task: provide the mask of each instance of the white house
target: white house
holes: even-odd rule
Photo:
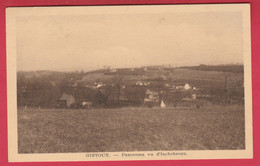
[[[187,82],[184,86],[184,89],[187,90],[191,89],[191,87]]]
[[[138,82],[137,80],[136,85],[142,86],[143,84],[143,82],[139,81]]]
[[[117,69],[111,69],[110,72],[117,72]]]

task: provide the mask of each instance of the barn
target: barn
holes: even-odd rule
[[[64,108],[65,107],[70,107],[75,103],[75,99],[72,95],[64,93],[63,93],[59,99],[57,101],[57,106],[60,107]]]

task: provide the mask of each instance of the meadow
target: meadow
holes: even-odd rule
[[[125,151],[145,151],[168,150],[222,150],[245,149],[245,141],[244,110],[242,106],[234,105],[232,106],[216,106],[197,108],[181,107],[160,109],[162,108],[149,108],[135,107],[111,109],[35,109],[37,108],[18,109],[18,153],[55,153],[78,152],[102,152]]]

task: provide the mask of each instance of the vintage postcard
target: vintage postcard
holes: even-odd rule
[[[97,161],[140,160],[219,159],[245,159],[253,157],[252,126],[251,48],[250,35],[250,4],[205,4],[203,5],[145,5],[54,7],[11,7],[6,9],[7,53],[7,90],[8,112],[8,154],[10,162],[37,161]]]

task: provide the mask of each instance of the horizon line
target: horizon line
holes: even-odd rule
[[[123,69],[138,68],[153,67],[157,67],[174,68],[186,67],[201,66],[203,65],[208,66],[222,66],[239,65],[245,65],[242,63],[229,63],[225,64],[223,63],[221,64],[206,64],[188,65],[174,65],[170,64],[156,65],[150,65],[129,67],[115,67],[107,66],[99,67],[95,67],[87,69],[88,68],[84,69],[80,68],[76,69],[53,69],[55,70],[51,69],[50,70],[46,69],[28,70],[17,70],[17,72],[41,72],[45,71],[58,72],[89,72],[98,70],[111,69]]]

